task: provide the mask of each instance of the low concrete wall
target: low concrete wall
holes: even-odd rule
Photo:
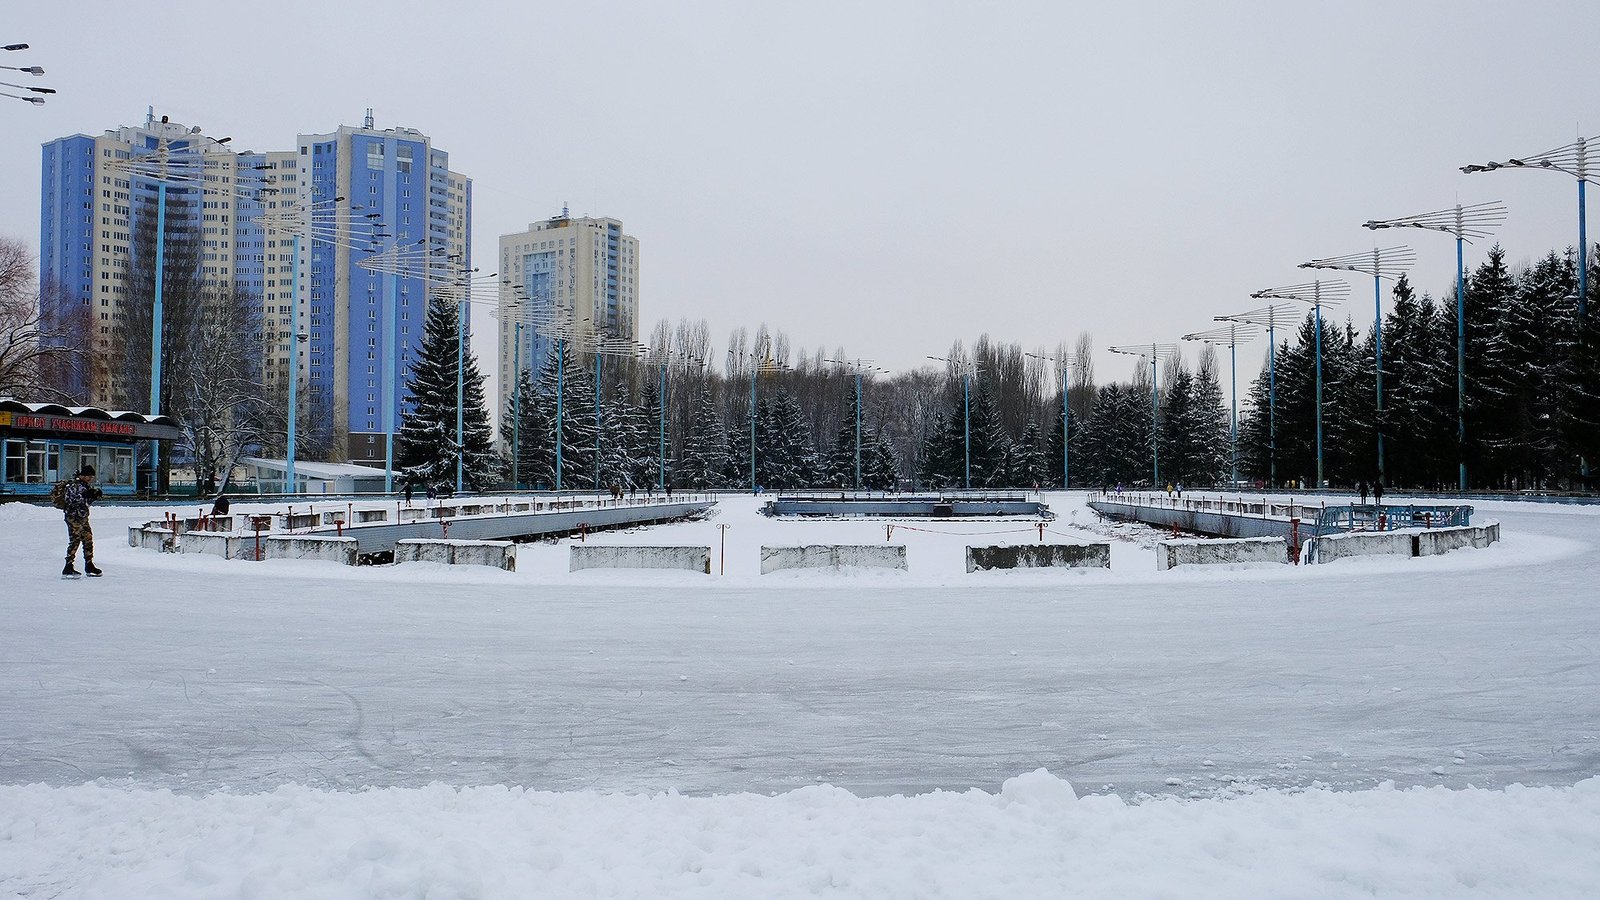
[[[486,565],[514,572],[516,556],[515,543],[508,541],[491,541],[424,539],[404,539],[396,542],[394,557],[395,563],[416,562],[435,562],[451,565]]]
[[[1245,538],[1239,539],[1186,540],[1158,542],[1157,547],[1158,569],[1165,570],[1181,565],[1192,565],[1266,562],[1283,564],[1287,562],[1287,545],[1283,538]]]
[[[614,546],[575,544],[570,546],[569,571],[599,568],[654,569],[669,569],[691,571],[710,574],[710,546]]]
[[[382,522],[388,521],[388,514],[386,510],[355,510],[356,523]]]
[[[1493,522],[1486,525],[1426,530],[1415,534],[1416,544],[1416,555],[1427,556],[1442,554],[1451,550],[1469,547],[1482,549],[1499,540],[1499,523]]]
[[[1110,544],[1076,544],[1062,545],[1024,544],[1011,546],[966,547],[966,569],[968,573],[981,570],[1053,567],[1082,568],[1110,568]]]
[[[198,532],[190,532],[180,535],[178,542],[178,550],[183,553],[196,553],[212,555],[225,559],[235,559],[256,560],[256,547],[254,534],[247,536]],[[263,537],[263,556],[265,556],[265,537]]]
[[[1306,541],[1305,559],[1307,563],[1325,563],[1344,558],[1360,556],[1389,555],[1409,557],[1414,555],[1414,535],[1409,532],[1354,532],[1328,535]]]
[[[292,559],[329,561],[352,566],[356,565],[358,552],[356,539],[341,537],[270,535],[263,538],[264,556],[268,559]]]
[[[176,552],[177,546],[175,537],[170,528],[164,525],[148,524],[139,526],[130,526],[129,531],[129,543],[130,547],[168,552]]]
[[[761,548],[761,574],[783,569],[860,567],[908,570],[905,545],[815,545]]]

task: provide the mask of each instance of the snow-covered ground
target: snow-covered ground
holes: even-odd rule
[[[725,501],[710,521],[593,536],[591,542],[710,545],[716,571],[726,524],[726,577],[668,572],[567,572],[567,542],[520,547],[518,573],[424,565],[354,569],[309,562],[233,562],[128,549],[125,525],[157,516],[149,507],[96,509],[102,581],[58,579],[63,533],[57,510],[0,505],[0,545],[6,548],[0,640],[0,895],[43,896],[1062,896],[1066,891],[1141,896],[1594,896],[1600,889],[1600,611],[1595,602],[1600,509],[1478,502],[1479,517],[1503,522],[1502,544],[1425,559],[1344,560],[1321,566],[1155,570],[1149,528],[1101,526],[1076,494],[1045,497],[1060,513],[1046,540],[1113,540],[1113,570],[964,573],[965,545],[1038,541],[1037,528],[1021,522],[901,522],[891,540],[907,544],[910,572],[755,573],[761,544],[883,543],[883,522],[763,520],[749,497]]]

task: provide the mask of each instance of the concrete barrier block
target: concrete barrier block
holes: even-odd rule
[[[981,570],[1054,567],[1071,568],[1110,568],[1110,544],[1071,544],[1061,545],[1029,544],[1006,546],[966,547],[966,569],[968,573]]]
[[[1158,569],[1165,570],[1182,565],[1194,565],[1266,562],[1283,564],[1287,563],[1287,544],[1283,538],[1244,538],[1239,539],[1189,540],[1165,541],[1157,543]]]
[[[355,511],[355,521],[359,523],[382,522],[388,521],[388,515],[387,510],[361,510]]]
[[[400,510],[399,521],[402,523],[423,520],[430,518],[430,510],[423,508],[408,508]]]
[[[569,571],[600,568],[615,569],[668,569],[710,573],[710,546],[614,546],[575,544],[570,546]]]
[[[162,552],[176,552],[177,547],[176,538],[171,529],[164,525],[149,524],[130,529],[130,546]],[[137,532],[137,543],[135,543],[136,534]]]
[[[785,569],[804,568],[835,568],[852,567],[908,570],[905,545],[814,545],[761,548],[761,574]]]
[[[395,563],[420,562],[432,562],[450,565],[487,565],[514,572],[516,555],[515,544],[509,541],[493,541],[434,539],[403,539],[396,542],[394,559]]]
[[[1417,555],[1422,556],[1438,555],[1453,550],[1471,547],[1480,549],[1487,547],[1499,538],[1499,523],[1490,523],[1482,526],[1470,526],[1425,530],[1415,534]]]
[[[226,559],[241,559],[252,560],[256,559],[254,535],[235,535],[197,531],[181,534],[178,540],[178,551],[184,553],[197,553],[211,555]]]
[[[1327,563],[1341,558],[1389,555],[1409,557],[1414,555],[1413,534],[1409,532],[1354,532],[1326,535],[1307,541],[1306,562],[1311,563]]]
[[[263,538],[263,545],[266,559],[292,559],[328,561],[351,566],[356,565],[358,553],[356,538],[306,535],[270,535]]]
[[[431,562],[448,565],[451,561],[450,541],[437,539],[402,539],[395,542],[394,563]]]
[[[516,544],[510,541],[453,541],[451,549],[451,564],[489,566],[513,572],[516,566]]]

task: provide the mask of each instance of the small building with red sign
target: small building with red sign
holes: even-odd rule
[[[31,403],[0,397],[0,496],[46,496],[56,482],[70,477],[85,464],[95,466],[97,483],[107,495],[133,495],[136,491],[135,447],[138,443],[152,440],[173,441],[181,437],[176,421],[166,416],[154,416],[128,411],[112,411],[91,407],[72,407],[50,403]]]

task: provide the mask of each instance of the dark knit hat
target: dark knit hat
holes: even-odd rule
[[[77,474],[79,476],[95,476],[96,472],[95,468],[92,465],[84,464]]]

